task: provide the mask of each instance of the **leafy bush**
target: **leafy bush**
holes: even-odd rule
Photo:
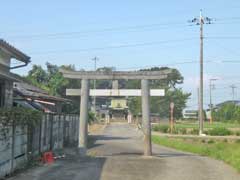
[[[183,127],[174,127],[173,133],[176,134],[187,134],[187,129]]]
[[[236,132],[235,133],[236,136],[240,136],[240,131],[238,131]]]
[[[155,125],[157,126],[153,126],[153,130],[156,131],[158,131],[164,133],[168,133],[169,131],[169,125]]]
[[[232,133],[230,130],[224,127],[216,127],[208,131],[208,134],[214,136],[225,136],[233,134]]]
[[[7,133],[9,133],[9,127],[12,126],[18,126],[23,127],[27,126],[31,129],[37,125],[38,125],[40,121],[42,118],[42,112],[34,110],[28,108],[18,107],[13,107],[11,108],[0,108],[0,134],[5,140],[7,137]]]
[[[181,134],[187,134],[187,129],[185,128],[179,128],[179,131],[177,131]]]
[[[215,143],[215,141],[211,139],[211,140],[206,141],[208,142],[206,143],[211,144]]]
[[[13,124],[14,123],[16,125],[20,125],[22,126],[27,125],[34,126],[38,124],[42,117],[42,112],[34,110],[28,108],[18,107],[14,107],[10,108],[0,108],[0,124],[3,126],[8,126]]]
[[[92,124],[95,120],[96,121],[97,118],[96,117],[95,113],[91,112],[88,112],[88,124]]]
[[[189,133],[194,135],[198,135],[199,134],[199,130],[197,128],[193,128]]]

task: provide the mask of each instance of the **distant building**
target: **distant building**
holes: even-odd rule
[[[9,71],[12,69],[14,69],[26,66],[30,61],[30,57],[25,54],[11,45],[5,41],[1,39],[0,40],[0,107],[11,107],[13,103],[13,82],[17,82],[19,81],[18,77],[14,74]],[[13,60],[18,61],[17,64],[19,65],[14,66],[12,62]]]
[[[214,109],[218,109],[227,104],[234,104],[238,106],[240,106],[240,101],[238,100],[233,100],[235,101],[231,100],[227,100],[229,101],[225,101],[221,103],[215,105],[214,108]]]
[[[125,119],[127,118],[128,112],[127,99],[125,98],[113,98],[111,101],[111,105],[107,108],[109,108],[109,114],[110,114],[112,119],[116,119],[120,118]]]

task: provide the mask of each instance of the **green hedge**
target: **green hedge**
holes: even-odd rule
[[[158,131],[164,133],[168,133],[169,131],[169,125],[155,125],[154,127],[153,125],[153,130],[156,131]]]
[[[34,110],[28,108],[18,107],[14,107],[10,108],[0,108],[0,124],[3,126],[8,126],[13,124],[14,123],[16,125],[29,125],[34,126],[38,124],[42,117],[42,112]]]
[[[205,132],[208,134],[214,136],[225,136],[233,134],[232,133],[230,130],[224,127],[216,127],[212,129],[211,129]]]

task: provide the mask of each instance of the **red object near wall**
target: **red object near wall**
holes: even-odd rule
[[[54,161],[53,153],[50,151],[49,152],[45,152],[43,155],[43,163],[52,164]]]

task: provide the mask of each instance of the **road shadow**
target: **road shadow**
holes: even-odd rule
[[[131,138],[127,137],[123,137],[113,136],[99,135],[93,135],[92,139],[93,138],[96,140],[102,140],[106,141],[111,140],[126,140]],[[91,135],[90,136],[91,138]]]
[[[104,163],[105,165],[106,158],[102,157],[78,157],[77,155],[69,158],[67,158],[58,163],[47,171],[42,174],[41,175],[41,179],[48,180],[54,180],[59,179],[57,180],[77,179],[98,180],[100,180],[103,169]]]
[[[88,149],[89,149],[103,145],[102,143],[98,143],[97,141],[103,141],[118,140],[122,141],[120,140],[126,140],[131,138],[125,137],[110,136],[100,135],[89,135],[88,138]]]
[[[46,165],[40,165],[36,167],[31,168],[8,179],[11,180],[65,180],[71,180],[75,179],[84,180],[100,180],[103,170],[104,165],[106,161],[106,157],[96,157],[84,156],[84,157],[79,155],[73,147],[73,149],[71,148],[66,153],[64,158],[56,160],[53,164]]]
[[[118,153],[113,153],[110,155],[108,156],[143,156],[143,152],[122,152]]]

